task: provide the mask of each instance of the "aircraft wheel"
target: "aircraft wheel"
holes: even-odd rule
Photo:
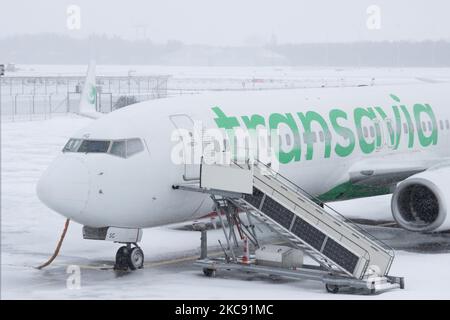
[[[119,248],[116,254],[116,259],[114,269],[116,270],[120,270],[124,271],[128,270],[128,250],[127,246],[123,246]]]
[[[129,268],[132,270],[140,269],[143,268],[144,260],[144,254],[142,250],[138,247],[133,247],[129,252],[127,256],[128,264]]]
[[[327,292],[335,294],[339,292],[339,286],[335,285],[326,284],[325,287],[327,291]]]

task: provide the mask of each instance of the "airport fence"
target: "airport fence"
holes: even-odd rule
[[[97,76],[97,111],[107,113],[131,104],[148,100],[163,98],[168,96],[196,94],[206,91],[242,91],[334,87],[360,86],[374,85],[374,78],[309,78],[288,79],[228,78],[174,78],[165,75],[161,76]],[[15,121],[48,118],[56,114],[63,114],[77,111],[84,82],[84,77],[76,76],[27,76],[9,76],[0,78],[0,105],[2,121]]]
[[[0,113],[2,121],[19,121],[48,118],[56,114],[63,114],[77,111],[85,78],[76,76],[28,77],[23,76],[17,77],[0,77]],[[97,80],[97,111],[107,113],[130,104],[147,100],[162,98],[167,96],[167,81],[170,76],[128,76],[124,77],[114,76],[99,76]]]

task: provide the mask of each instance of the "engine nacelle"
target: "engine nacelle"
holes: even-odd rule
[[[414,231],[425,232],[441,231],[450,229],[450,189],[450,167],[436,167],[410,177],[401,182],[397,187],[393,195],[391,205],[392,213],[394,218],[400,226],[408,230]]]

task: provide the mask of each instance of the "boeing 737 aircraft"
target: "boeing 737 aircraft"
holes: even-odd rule
[[[172,189],[173,185],[199,178],[199,163],[176,163],[173,158],[180,140],[174,139],[174,131],[184,129],[194,138],[196,124],[201,122],[201,130],[218,129],[227,136],[241,129],[276,129],[280,146],[277,155],[280,173],[325,202],[393,193],[392,202],[392,215],[400,227],[417,232],[432,232],[450,229],[450,200],[447,184],[450,179],[450,84],[425,84],[418,85],[255,91],[204,94],[175,97],[143,102],[120,109],[101,117],[73,135],[38,182],[37,193],[42,202],[55,211],[87,227],[88,232],[107,233],[104,238],[124,243],[136,243],[140,238],[142,229],[196,219],[213,211],[213,203],[207,194],[186,192]],[[140,267],[143,254],[136,248],[135,253],[140,255],[136,267]],[[194,139],[187,144],[194,148],[200,141]]]

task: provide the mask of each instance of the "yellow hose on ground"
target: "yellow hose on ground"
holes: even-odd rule
[[[61,247],[67,231],[69,225],[70,219],[67,219],[65,223],[64,229],[61,236],[56,248],[53,254],[49,260],[43,264],[37,267],[39,270],[44,268],[52,263],[59,253]]]

